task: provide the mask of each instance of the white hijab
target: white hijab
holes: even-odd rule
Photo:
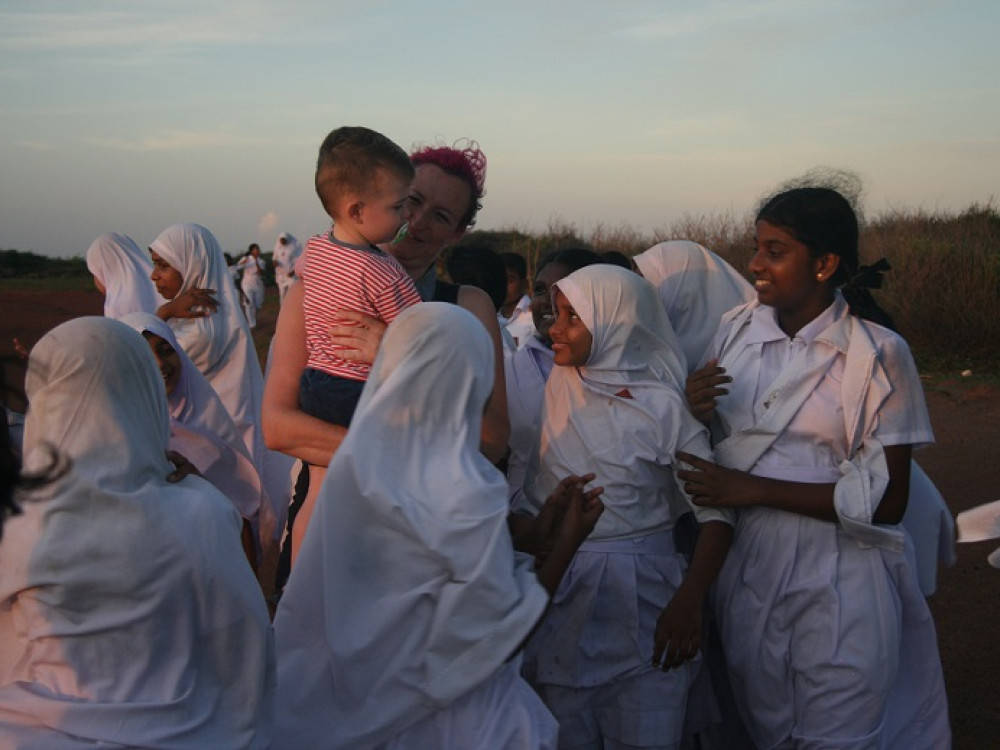
[[[204,477],[225,494],[244,518],[253,519],[260,509],[263,493],[260,477],[238,429],[218,396],[178,343],[171,328],[157,316],[146,313],[132,313],[121,320],[140,333],[149,332],[163,339],[177,352],[181,365],[181,371],[174,392],[168,396],[170,423],[169,447],[183,455],[195,465]]]
[[[153,268],[148,253],[143,252],[130,237],[117,233],[111,233],[100,236],[92,242],[86,253],[86,261],[90,273],[98,279],[105,288],[104,316],[119,319],[131,312],[155,312],[165,301],[158,293],[150,278]]]
[[[276,539],[283,529],[289,494],[291,459],[267,450],[260,427],[263,377],[251,333],[239,303],[239,297],[217,240],[207,228],[196,224],[175,224],[162,232],[149,247],[182,275],[181,292],[194,288],[215,289],[218,305],[217,312],[200,318],[186,319],[173,318],[169,322],[179,343],[219,396],[239,430],[264,482],[267,499],[262,516],[262,538]]]
[[[174,467],[165,459],[168,420],[164,387],[146,342],[126,325],[106,318],[77,318],[54,329],[32,349],[25,386],[30,400],[25,437],[25,466],[30,471],[46,466],[52,451],[72,464],[68,474],[23,500],[24,514],[8,521],[0,553],[0,747],[59,749],[107,746],[158,748],[240,748],[265,746],[269,734],[274,676],[266,605],[240,545],[240,519],[228,501],[206,481],[193,475],[174,485],[164,479]]]
[[[718,328],[722,314],[735,307],[756,298],[753,288],[744,277],[718,255],[693,241],[675,240],[660,243],[633,258],[642,276],[656,287],[670,323],[680,341],[690,372],[700,366]]]
[[[507,526],[507,486],[501,473],[478,451],[482,413],[493,384],[493,354],[488,334],[473,315],[453,304],[427,302],[407,309],[388,327],[347,436],[330,463],[312,520],[274,621],[279,659],[276,747],[360,748],[376,746],[460,697],[495,673],[517,648],[542,614],[548,597],[529,566],[517,566]]]
[[[582,268],[552,285],[565,296],[593,337],[591,354],[583,367],[556,366],[547,380],[539,448],[529,464],[525,484],[528,500],[536,511],[564,476],[596,472],[595,484],[603,486],[605,510],[590,539],[620,538],[669,526],[676,515],[689,509],[670,476],[656,477],[656,465],[668,471],[677,449],[711,457],[707,431],[691,416],[682,398],[686,373],[683,356],[653,286],[635,273],[606,263]],[[638,466],[644,466],[649,476],[638,475]],[[614,397],[626,388],[630,397]],[[649,501],[658,492],[662,500]],[[709,517],[696,509],[701,520]]]

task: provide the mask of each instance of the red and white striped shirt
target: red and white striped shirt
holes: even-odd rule
[[[388,324],[405,308],[421,301],[413,282],[396,260],[374,246],[369,248],[337,243],[327,233],[309,238],[300,273],[304,286],[303,305],[308,353],[307,367],[339,377],[356,380],[367,380],[371,365],[346,361],[337,355],[338,348],[330,340],[328,329],[334,323],[334,313],[339,310],[352,310],[378,318]]]

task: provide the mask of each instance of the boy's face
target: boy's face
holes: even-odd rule
[[[515,305],[520,300],[524,293],[524,289],[526,285],[526,281],[513,269],[506,269],[506,293],[504,305]]]
[[[410,185],[410,181],[385,170],[380,170],[380,175],[375,189],[365,197],[362,206],[359,227],[365,239],[372,244],[384,243],[393,239],[404,222],[404,212]]]

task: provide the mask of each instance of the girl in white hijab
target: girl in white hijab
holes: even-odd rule
[[[260,531],[262,543],[274,542],[282,532],[289,495],[291,459],[266,449],[260,427],[260,414],[263,389],[263,377],[251,334],[240,306],[239,297],[216,239],[208,229],[196,224],[175,224],[162,232],[150,246],[154,267],[152,278],[163,295],[169,299],[191,289],[214,289],[218,302],[218,310],[213,314],[192,318],[172,318],[168,321],[179,343],[219,396],[237,426],[263,480],[267,500],[260,515]]]
[[[178,452],[191,461],[201,474],[226,495],[243,518],[249,520],[256,518],[261,506],[263,491],[260,478],[240,433],[218,396],[178,343],[171,328],[157,316],[147,313],[132,313],[121,320],[145,337],[156,359],[166,388],[170,421],[170,449]]]
[[[119,233],[111,233],[100,236],[92,242],[87,251],[86,258],[88,269],[94,277],[95,285],[105,295],[104,316],[119,319],[128,313],[137,312],[154,313],[165,300],[159,295],[150,279],[153,268],[148,254],[142,251],[131,238]]]
[[[541,582],[553,589],[579,543],[600,514],[600,502],[581,500],[583,477],[570,477],[581,503],[571,502],[554,547],[536,575],[528,559],[516,560],[506,522],[508,506],[504,476],[479,452],[480,424],[493,384],[493,344],[475,316],[453,304],[429,302],[408,308],[388,327],[347,436],[330,463],[312,519],[275,618],[279,671],[275,748],[554,748],[556,725],[538,698],[519,676],[519,659],[511,658],[543,612],[548,598]]]
[[[166,457],[168,427],[166,397],[148,345],[123,323],[105,318],[79,318],[55,328],[33,348],[25,385],[30,402],[25,436],[25,467],[29,472],[48,465],[52,452],[71,463],[67,475],[33,492],[21,515],[9,520],[0,549],[0,746],[7,748],[69,749],[105,747],[180,748],[254,748],[266,746],[270,725],[273,670],[267,608],[239,544],[240,519],[230,503],[210,483],[193,475],[171,484],[165,478],[174,468]]]
[[[657,289],[668,319],[682,347],[690,372],[698,367],[718,328],[722,314],[755,298],[753,288],[745,278],[718,255],[697,243],[686,240],[673,240],[660,243],[635,256],[634,261],[641,275]]]
[[[707,431],[687,411],[683,396],[684,360],[653,287],[633,272],[611,265],[591,265],[554,282],[556,319],[550,330],[556,365],[547,381],[539,451],[528,468],[525,486],[528,512],[536,512],[558,477],[591,470],[604,488],[605,512],[575,558],[545,618],[526,648],[526,673],[560,723],[560,745],[566,747],[617,746],[675,748],[681,740],[689,690],[697,669],[703,601],[727,551],[731,534],[730,512],[693,508],[675,475],[677,450],[711,457]],[[690,567],[674,546],[672,531],[676,518],[692,509],[703,526]]]

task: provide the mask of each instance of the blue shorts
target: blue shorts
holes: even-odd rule
[[[300,408],[309,415],[330,423],[348,427],[360,398],[365,382],[336,376],[311,368],[306,368],[300,379],[299,402]]]

